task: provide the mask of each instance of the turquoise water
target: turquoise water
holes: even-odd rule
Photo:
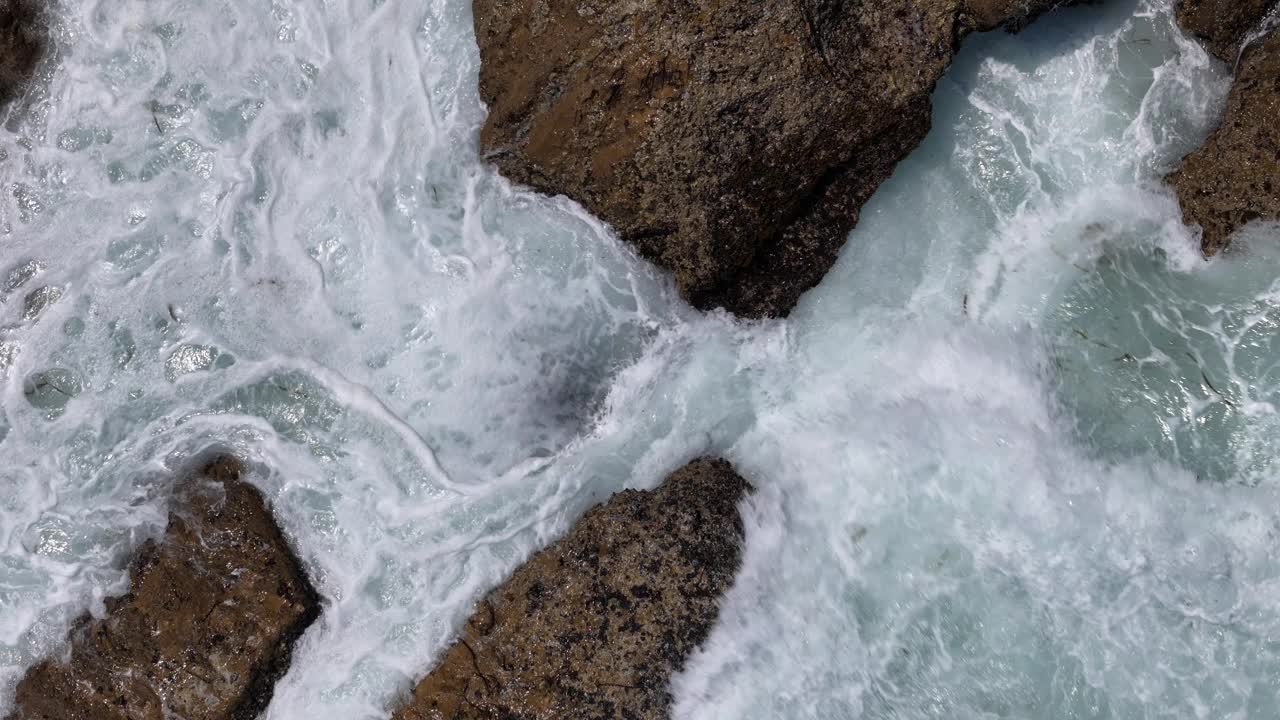
[[[61,5],[60,58],[38,101],[1,132],[0,295],[0,520],[0,710],[26,666],[59,645],[70,619],[126,586],[121,567],[133,546],[161,529],[167,477],[210,443],[244,453],[327,601],[266,713],[269,718],[382,718],[446,645],[472,602],[594,503],[623,487],[649,487],[694,454],[726,454],[753,480],[745,564],[711,639],[674,681],[677,718],[1270,718],[1279,716],[1277,475],[1268,449],[1275,447],[1276,228],[1250,227],[1235,252],[1205,263],[1160,177],[1208,133],[1227,87],[1227,72],[1179,34],[1166,2],[1135,0],[1054,13],[1023,34],[973,37],[936,91],[934,132],[872,200],[835,269],[786,322],[748,324],[687,308],[667,281],[573,203],[511,187],[477,159],[476,55],[467,2],[190,3],[108,0]]]

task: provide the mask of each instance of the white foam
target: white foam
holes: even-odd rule
[[[304,637],[268,718],[380,718],[434,661],[475,599],[594,504],[624,486],[647,487],[699,452],[727,453],[753,480],[745,564],[713,637],[674,683],[679,718],[1268,717],[1277,714],[1270,688],[1280,657],[1264,639],[1276,621],[1274,477],[1275,411],[1273,228],[1251,227],[1235,255],[1203,263],[1158,177],[1207,133],[1227,83],[1225,69],[1175,32],[1167,5],[1143,0],[1057,13],[1024,34],[974,37],[936,94],[935,131],[868,206],[836,269],[787,322],[746,324],[684,307],[667,281],[571,202],[510,187],[476,157],[478,60],[466,1],[193,4],[99,0],[62,6],[62,60],[36,110],[3,136],[0,278],[32,276],[0,302],[0,449],[11,462],[0,473],[0,715],[22,670],[61,643],[70,619],[124,587],[122,565],[133,546],[161,529],[168,478],[212,442],[245,454],[326,599],[325,614]],[[59,413],[27,402],[23,379],[52,367],[73,371],[83,388]],[[25,295],[38,285],[62,290],[35,318],[22,319]]]

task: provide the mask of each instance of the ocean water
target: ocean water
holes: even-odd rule
[[[0,714],[25,668],[59,646],[72,619],[128,586],[122,569],[133,547],[163,529],[167,479],[212,446],[245,455],[325,599],[324,614],[304,637],[266,715],[270,720],[383,718],[446,646],[474,600],[612,491],[653,486],[669,471],[702,452],[726,455],[753,481],[744,565],[711,638],[672,682],[677,719],[1280,718],[1280,362],[1280,229],[1250,226],[1231,253],[1205,263],[1160,177],[1212,128],[1230,73],[1178,32],[1167,0],[1121,0],[1052,14],[1022,34],[973,36],[936,91],[934,132],[869,203],[838,264],[788,320],[749,324],[687,308],[666,279],[569,200],[539,196],[505,182],[478,159],[477,56],[467,1],[64,0],[56,6],[58,55],[27,105],[10,111],[0,131],[0,674]]]

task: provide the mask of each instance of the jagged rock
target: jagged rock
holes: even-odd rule
[[[507,177],[546,192],[566,194],[606,221],[644,255],[673,272],[681,292],[698,308],[721,306],[743,316],[785,316],[804,292],[818,283],[834,261],[864,202],[925,135],[930,126],[930,95],[964,35],[973,30],[1018,26],[1032,15],[1060,3],[1054,0],[816,0],[695,3],[658,0],[475,0],[473,10],[481,58],[480,91],[491,111],[481,134],[482,151]]]
[[[1277,5],[1277,0],[1183,0],[1177,8],[1177,20],[1185,32],[1202,40],[1211,53],[1223,61],[1234,64],[1237,59],[1241,44],[1259,25],[1268,12]]]
[[[1280,32],[1273,32],[1244,51],[1221,125],[1202,146],[1184,159],[1182,166],[1168,177],[1178,193],[1185,223],[1203,228],[1202,246],[1205,255],[1213,255],[1227,246],[1233,232],[1252,220],[1280,220],[1280,52]]]
[[[725,461],[702,458],[673,473],[656,491],[624,491],[586,514],[567,536],[532,557],[503,585],[480,603],[457,640],[433,671],[420,682],[407,705],[394,714],[394,720],[444,720],[508,718],[526,720],[602,720],[608,718],[651,720],[669,717],[669,678],[708,634],[717,616],[719,596],[729,587],[740,563],[743,526],[736,506],[749,486]]]
[[[42,3],[38,0],[0,0],[0,108],[20,96],[48,48],[47,27],[43,16]]]
[[[13,720],[253,720],[268,704],[276,681],[288,667],[293,643],[319,613],[318,598],[257,490],[239,478],[244,470],[235,458],[219,457],[182,482],[163,539],[144,544],[131,564],[131,589],[125,596],[108,600],[105,619],[83,618],[71,633],[69,650],[60,658],[47,659],[30,670],[18,685]]]

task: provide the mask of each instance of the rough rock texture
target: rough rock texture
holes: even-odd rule
[[[48,46],[47,27],[44,21],[41,0],[0,0],[0,109],[20,95],[29,82]]]
[[[1277,5],[1277,0],[1183,0],[1177,8],[1177,20],[1185,32],[1202,40],[1211,53],[1223,61],[1234,64],[1237,60],[1241,44],[1250,33],[1254,31],[1269,11]]]
[[[532,557],[502,586],[480,603],[459,639],[430,674],[421,681],[408,704],[394,715],[395,720],[515,719],[526,720],[650,720],[669,717],[669,677],[707,636],[717,616],[719,596],[728,588],[739,565],[743,529],[736,505],[749,487],[725,461],[701,459],[675,472],[656,491],[625,491],[585,515],[566,537]]]
[[[235,459],[222,456],[182,483],[163,539],[142,546],[131,565],[131,590],[127,595],[107,601],[108,615],[104,620],[83,619],[72,632],[67,657],[47,659],[29,671],[18,686],[12,720],[253,720],[268,704],[275,682],[289,664],[292,644],[319,613],[318,599],[257,490],[239,479],[243,467]]]
[[[1206,255],[1213,255],[1228,245],[1232,233],[1251,220],[1280,220],[1280,32],[1273,33],[1246,49],[1242,58],[1221,125],[1200,148],[1184,159],[1183,166],[1168,177],[1179,197],[1185,222],[1203,228],[1202,246]]]
[[[691,2],[684,0],[475,0],[473,8],[481,56],[480,91],[491,111],[481,134],[482,151],[507,177],[543,191],[568,195],[604,220],[649,258],[673,271],[680,290],[697,307],[723,306],[743,316],[785,316],[804,292],[818,283],[833,263],[864,202],[926,134],[930,124],[930,94],[966,32],[1003,26],[1012,28],[1060,2],[1053,0],[758,0]]]
[[[1057,6],[1071,4],[1073,2],[1058,0],[969,0],[961,3],[961,13],[968,17],[961,20],[962,24],[972,24],[975,30],[983,31],[1001,27],[1010,30],[1020,29],[1041,14]],[[1103,0],[1077,0],[1081,2],[1100,2]]]

